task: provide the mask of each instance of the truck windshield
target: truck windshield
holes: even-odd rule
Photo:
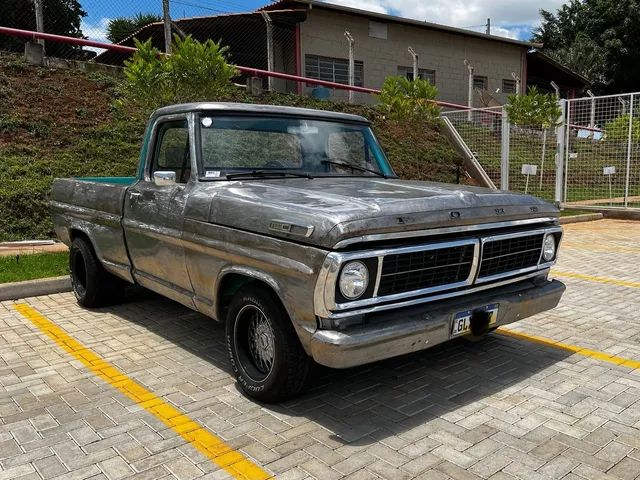
[[[239,116],[215,116],[205,114],[200,115],[197,121],[200,141],[200,178],[207,180],[248,178],[253,171],[259,178],[286,178],[292,176],[395,176],[381,148],[371,130],[367,125],[289,117]]]

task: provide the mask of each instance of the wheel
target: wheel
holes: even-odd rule
[[[91,308],[109,305],[122,301],[124,293],[124,282],[106,271],[98,259],[90,242],[84,238],[78,237],[73,240],[70,250],[70,265],[72,288],[78,302],[82,306]]]
[[[302,347],[291,323],[290,318],[277,297],[267,288],[254,283],[244,286],[234,295],[229,308],[226,321],[226,337],[229,356],[234,373],[243,391],[249,396],[266,403],[280,402],[298,394],[304,389],[312,361]]]

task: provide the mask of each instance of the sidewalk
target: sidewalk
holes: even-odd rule
[[[51,240],[35,240],[33,241],[5,242],[0,244],[0,256],[24,255],[31,254],[64,252],[68,251],[68,247],[62,243]]]

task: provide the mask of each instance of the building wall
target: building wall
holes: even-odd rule
[[[488,92],[502,104],[507,100],[503,93],[495,93],[497,88],[502,90],[502,79],[512,79],[511,73],[515,72],[522,77],[522,56],[526,47],[396,23],[387,23],[387,39],[369,37],[369,18],[314,7],[308,13],[308,19],[300,25],[301,74],[304,75],[305,54],[313,54],[331,57],[348,58],[348,44],[343,31],[348,30],[355,39],[355,59],[364,61],[364,86],[372,88],[380,88],[386,77],[396,75],[398,66],[412,66],[412,58],[407,49],[411,45],[419,56],[419,68],[434,69],[440,100],[467,105],[468,73],[463,61],[467,59],[475,68],[475,74],[488,77]],[[478,94],[475,94],[475,106],[481,106]],[[347,93],[335,91],[334,96],[344,97]]]

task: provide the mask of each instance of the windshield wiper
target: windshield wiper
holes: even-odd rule
[[[286,177],[303,178],[311,179],[313,178],[310,174],[306,173],[299,173],[284,171],[258,170],[254,170],[249,172],[243,172],[226,174],[226,179],[231,180],[238,178],[249,178],[253,177],[258,178],[282,178]]]
[[[375,170],[363,167],[352,165],[348,163],[344,162],[335,161],[327,160],[322,160],[321,163],[326,164],[345,167],[350,169],[353,171],[367,172],[375,174],[384,178],[388,178],[389,177],[385,174]]]

